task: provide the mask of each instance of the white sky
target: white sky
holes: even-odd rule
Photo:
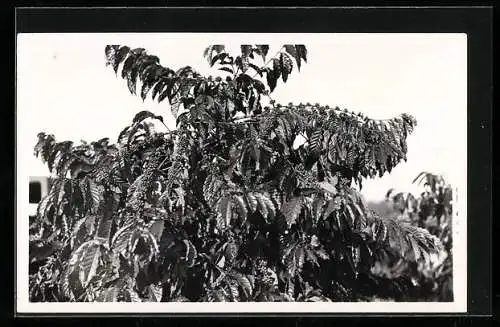
[[[401,164],[382,178],[365,182],[362,192],[368,200],[381,200],[389,188],[394,187],[401,190],[417,191],[409,184],[421,170],[445,175],[454,185],[461,184],[466,173],[467,86],[466,65],[466,34],[187,34],[19,34],[17,40],[17,94],[18,150],[31,175],[46,175],[49,171],[32,155],[37,133],[41,131],[54,134],[58,140],[95,140],[106,136],[114,141],[123,127],[130,123],[136,112],[146,109],[162,115],[174,127],[174,123],[165,103],[158,104],[130,94],[124,80],[116,77],[110,67],[105,67],[104,48],[107,44],[118,44],[146,48],[150,53],[159,56],[161,64],[175,69],[189,64],[201,73],[218,74],[209,68],[202,56],[204,48],[211,44],[224,44],[230,47],[237,47],[241,44],[270,44],[270,57],[284,43],[305,44],[308,50],[308,63],[303,65],[300,73],[294,71],[285,85],[280,81],[272,97],[282,104],[305,102],[336,106],[363,113],[372,118],[391,118],[405,112],[417,117],[418,125],[408,140],[408,162]]]

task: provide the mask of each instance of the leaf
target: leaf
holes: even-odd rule
[[[223,269],[226,261],[225,258],[225,256],[222,256],[217,263],[217,266],[222,269]],[[217,285],[217,282],[216,283]]]
[[[111,287],[102,291],[100,295],[97,299],[97,302],[117,302],[118,295],[119,293],[119,289],[116,287]]]
[[[209,45],[204,51],[203,56],[208,59],[211,63],[212,55],[215,51],[216,54],[222,53],[221,52],[225,51],[225,46],[223,45]]]
[[[268,53],[269,49],[269,45],[256,45],[256,47],[255,52],[261,56],[264,62],[266,59],[266,57]]]
[[[285,51],[290,54],[293,58],[297,58],[298,54],[295,46],[290,44],[285,44],[284,47]]]
[[[158,240],[160,240],[164,230],[164,221],[162,220],[155,220],[154,222],[153,220],[149,228],[150,233]]]
[[[270,70],[267,70],[266,79],[271,92],[276,88],[278,78],[279,77],[275,76],[274,71]]]
[[[153,118],[157,119],[158,118],[156,115],[149,111],[141,111],[135,115],[133,119],[133,123],[137,123],[142,121],[148,118]]]
[[[174,98],[175,95],[180,91],[180,87],[178,83],[174,80],[168,80],[167,83],[168,83],[166,89],[165,89],[159,94],[158,101],[159,102],[163,101],[167,96],[169,100]]]
[[[267,193],[266,195],[262,195],[262,198],[264,202],[267,207],[267,212],[270,217],[273,218],[276,214],[277,209],[276,209],[275,205]]]
[[[162,298],[163,289],[161,285],[156,285],[152,284],[148,286],[148,297],[150,301],[155,302],[160,302]]]
[[[30,262],[31,263],[45,260],[63,247],[62,243],[54,241],[47,243],[40,241],[34,244],[34,242],[30,242],[29,252]]]
[[[258,205],[258,201],[254,194],[250,193],[248,193],[247,196],[248,205],[251,211],[251,212],[255,212],[257,209]]]
[[[238,285],[232,282],[228,282],[226,283],[227,285],[229,290],[230,300],[233,302],[238,302],[239,296]]]
[[[99,262],[101,255],[101,249],[100,244],[94,241],[90,241],[81,245],[86,247],[86,248],[82,255],[82,256],[79,262],[80,276],[80,281],[84,287],[86,286],[91,279],[95,276],[97,268],[98,268]]]
[[[179,101],[172,103],[171,106],[171,111],[172,115],[176,118],[178,117],[177,115],[179,111],[180,107],[181,104],[183,104]]]
[[[318,237],[316,235],[312,235],[311,240],[311,246],[316,247],[318,247],[320,245]]]
[[[355,208],[358,214],[360,224],[360,228],[365,228],[366,226],[366,217],[365,213],[357,203],[353,202],[351,202],[350,205],[354,208]]]
[[[300,71],[301,65],[301,59],[299,53],[298,54],[297,49],[294,45],[288,44],[286,45],[284,45],[285,51],[291,55],[295,60],[296,61],[298,70]]]
[[[261,81],[254,79],[253,81],[253,85],[255,89],[259,93],[261,94],[265,92],[265,86]]]
[[[272,62],[273,64],[272,69],[269,68],[265,71],[267,72],[266,79],[271,92],[273,92],[276,87],[277,83],[278,80],[281,75],[280,66],[280,62],[277,58],[273,58]]]
[[[409,237],[409,239],[413,252],[415,261],[419,260],[421,256],[420,249],[415,239],[411,237]]]
[[[202,107],[202,108],[206,110],[212,108],[214,104],[214,100],[213,97],[206,95],[202,95],[204,94],[197,96],[195,100],[195,104]]]
[[[233,69],[232,69],[228,67],[220,67],[219,70],[228,72],[232,74],[234,74],[234,73]]]
[[[129,303],[130,302],[142,302],[141,299],[136,291],[130,288],[129,288],[125,290],[125,292],[128,296]]]
[[[128,54],[130,50],[130,48],[126,46],[119,47],[118,45],[111,46],[107,45],[105,50],[106,50],[107,63],[105,64],[112,66],[115,73],[116,74],[118,70],[119,64],[125,59]],[[110,50],[112,51],[107,51]]]
[[[217,61],[221,61],[222,62],[227,56],[228,58],[228,54],[224,52],[220,52],[222,53],[219,53],[212,58],[210,62],[210,67],[213,67],[214,65]]]
[[[302,197],[298,196],[294,196],[283,204],[281,211],[285,217],[286,220],[289,227],[293,224],[294,224],[299,215],[301,211],[302,203]]]
[[[187,263],[188,267],[192,267],[194,265],[196,257],[197,257],[197,251],[195,246],[188,240],[183,240],[184,243],[186,247],[185,259]]]
[[[246,297],[249,298],[251,297],[253,290],[252,286],[248,278],[245,276],[239,273],[235,276],[238,283],[242,288],[245,293]]]
[[[323,133],[321,129],[316,129],[312,134],[309,140],[309,146],[312,152],[315,153],[320,151],[321,147],[322,135]]]
[[[277,79],[278,78],[279,78],[281,74],[281,64],[279,59],[277,58],[273,58],[272,61],[272,69]]]
[[[79,282],[78,278],[75,278],[75,273],[72,266],[68,266],[63,272],[60,280],[59,281],[59,287],[63,296],[67,298],[71,301],[75,301],[75,293],[81,290],[81,285]]]
[[[323,216],[324,218],[328,218],[331,214],[331,213],[340,209],[340,205],[338,201],[335,199],[333,199],[328,201],[328,204],[324,211]]]
[[[150,260],[161,251],[158,245],[158,242],[154,236],[149,231],[145,231],[142,235],[142,238],[145,243],[149,246],[148,250],[149,252],[149,256]]]
[[[170,301],[171,302],[189,302],[191,301],[187,298],[183,296],[179,296],[175,298]]]
[[[91,236],[93,235],[96,229],[96,220],[97,216],[93,215],[89,215],[84,219],[85,221],[85,228],[87,232],[88,235]]]
[[[118,50],[120,46],[118,45],[108,45],[105,47],[106,65],[109,65],[113,63],[115,55]]]
[[[154,81],[144,81],[141,88],[141,92],[140,97],[144,102],[148,94],[152,87],[156,84],[156,80],[152,80]]]
[[[323,207],[325,204],[326,203],[324,198],[322,197],[315,197],[312,204],[312,214],[315,222],[316,222],[320,219],[322,215]]]
[[[351,226],[355,226],[356,216],[355,216],[353,211],[350,205],[348,204],[344,207],[346,207],[348,214],[348,215],[351,219]]]
[[[252,46],[250,45],[245,45],[245,44],[240,46],[242,55],[243,57],[247,57],[250,56],[250,55],[252,51]]]
[[[164,93],[164,89],[167,84],[168,83],[166,79],[161,79],[158,83],[157,82],[153,88],[152,94],[152,98],[153,100],[160,94]],[[159,98],[158,101],[159,102],[160,102]]]
[[[111,243],[112,245],[112,249],[118,253],[125,253],[128,248],[129,243],[131,239],[132,234],[135,229],[135,223],[130,223],[120,228],[114,235]]]
[[[248,210],[244,200],[242,196],[238,195],[234,194],[236,195],[233,195],[233,199],[237,201],[233,202],[237,204],[237,208],[239,212],[241,217],[245,219],[247,215]]]
[[[332,302],[328,300],[324,297],[320,296],[311,296],[313,297],[308,297],[306,300],[306,302]]]
[[[229,226],[232,215],[232,204],[231,197],[229,196],[224,196],[220,201],[219,206],[219,211],[220,217],[222,220],[218,221],[218,228],[223,229]]]
[[[89,201],[90,199],[90,207],[91,211],[95,212],[100,202],[101,196],[101,191],[98,185],[93,181],[89,179],[88,180],[87,184],[88,188],[88,195],[90,196]]]
[[[263,77],[263,72],[261,68],[256,65],[252,63],[248,63],[249,67],[253,69],[260,77]]]
[[[113,221],[113,217],[117,208],[119,204],[113,195],[109,195],[105,197],[104,206],[102,215],[101,215],[98,223],[97,230],[96,238],[107,242],[109,239],[111,230],[111,226]]]
[[[290,58],[286,53],[281,53],[280,56],[280,68],[282,75],[283,82],[286,82],[288,78],[288,75],[292,72],[293,66],[292,60]]]
[[[316,252],[315,252],[317,256],[323,260],[329,260],[330,258],[330,257],[324,250],[320,249],[321,250],[316,250]]]
[[[71,235],[70,245],[73,250],[75,246],[79,246],[84,239],[88,236],[88,231],[85,225],[86,219],[87,218],[83,218],[78,220],[74,223],[72,230]]]
[[[298,57],[304,60],[304,62],[307,62],[307,50],[305,46],[303,45],[295,45],[296,50],[297,54]]]
[[[260,168],[260,156],[261,152],[259,147],[255,144],[256,145],[251,146],[249,150],[250,155],[254,160],[256,165],[255,168],[257,170],[261,169]]]
[[[227,243],[225,250],[225,255],[228,261],[231,262],[235,259],[238,253],[238,246],[235,241],[231,241]]]
[[[265,197],[260,193],[254,193],[255,198],[257,199],[258,205],[259,210],[262,215],[266,220],[267,218],[269,213],[268,211],[268,207],[266,203]]]
[[[416,182],[418,181],[416,180],[422,179],[427,175],[429,174],[426,172],[420,172],[412,182],[412,184]],[[421,182],[422,181],[418,182],[421,183]]]

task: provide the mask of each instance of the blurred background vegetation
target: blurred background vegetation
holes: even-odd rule
[[[417,195],[406,192],[397,192],[393,189],[388,190],[384,201],[368,201],[369,208],[382,217],[390,217],[403,220],[412,225],[425,228],[432,234],[438,237],[444,245],[442,252],[436,256],[431,256],[424,261],[417,263],[408,262],[395,255],[393,258],[390,253],[384,260],[379,260],[372,269],[375,275],[380,277],[378,281],[382,295],[370,300],[426,301],[453,302],[452,232],[453,202],[453,188],[446,182],[442,176],[426,172],[422,172],[412,181],[422,187],[422,192]]]

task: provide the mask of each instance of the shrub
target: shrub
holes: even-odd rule
[[[202,76],[188,66],[175,71],[160,65],[159,59],[140,48],[112,45],[105,48],[107,64],[126,81],[131,93],[168,102],[177,124],[176,130],[161,129],[163,118],[148,111],[140,111],[112,144],[107,138],[88,143],[57,142],[53,135],[41,133],[35,151],[55,175],[55,181],[48,194],[39,205],[37,219],[30,228],[30,297],[32,301],[359,301],[381,291],[371,271],[373,264],[389,251],[395,251],[408,260],[419,261],[443,247],[438,239],[424,229],[379,216],[370,211],[354,186],[366,178],[381,176],[406,158],[406,140],[416,124],[415,118],[407,114],[388,120],[374,120],[352,112],[317,104],[280,105],[271,100],[269,106],[263,106],[263,99],[270,96],[280,79],[284,84],[294,69],[299,70],[308,58],[304,45],[285,45],[268,61],[268,45],[242,45],[240,54],[234,58],[220,45],[209,46],[204,54],[211,66],[219,67],[225,77]],[[297,146],[297,137],[305,141]]]

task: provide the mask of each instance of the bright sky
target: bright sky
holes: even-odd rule
[[[365,182],[362,192],[368,200],[381,200],[388,189],[393,187],[405,191],[417,191],[409,184],[420,171],[444,174],[450,182],[462,185],[466,171],[467,109],[466,34],[186,34],[76,34],[19,34],[17,41],[17,96],[18,150],[31,175],[46,175],[49,171],[32,155],[38,131],[54,134],[58,140],[95,140],[106,136],[115,141],[118,134],[131,120],[136,112],[146,109],[162,115],[171,127],[175,126],[166,104],[158,104],[130,94],[125,81],[116,77],[110,67],[105,67],[104,49],[107,44],[118,44],[144,48],[160,58],[160,64],[175,69],[189,64],[201,73],[217,74],[202,58],[203,49],[209,44],[224,44],[235,49],[241,44],[270,44],[270,56],[285,43],[305,44],[308,50],[308,63],[303,65],[300,73],[294,71],[285,85],[280,81],[272,97],[282,104],[308,102],[340,107],[363,113],[372,118],[391,118],[405,112],[414,115],[418,122],[415,132],[408,139],[408,162],[401,164],[382,178]]]

